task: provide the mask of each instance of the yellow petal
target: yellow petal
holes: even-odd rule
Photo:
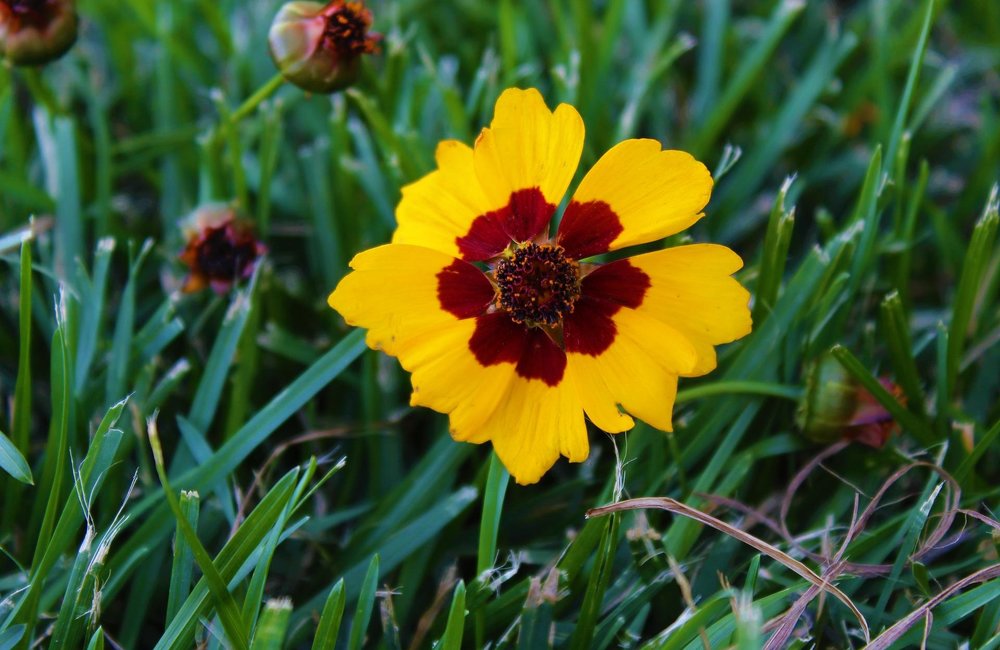
[[[686,229],[702,216],[701,211],[709,201],[713,182],[708,170],[688,153],[674,150],[661,150],[659,141],[646,139],[635,139],[622,142],[606,152],[584,178],[568,206],[559,230],[560,239],[571,255],[581,257],[657,240]]]
[[[468,292],[479,293],[485,310],[493,292],[484,276],[471,265],[431,249],[408,245],[390,244],[371,249],[355,256],[350,265],[355,270],[343,279],[328,299],[329,305],[340,313],[350,325],[368,328],[367,344],[396,357],[407,340],[459,320],[459,316],[442,305],[440,274],[456,265],[465,265],[472,281],[460,286],[466,291],[458,297],[467,302],[469,297]]]
[[[672,431],[671,415],[676,392],[678,374],[689,371],[696,362],[696,351],[687,338],[666,324],[630,308],[623,308],[612,316],[617,334],[610,346],[598,355],[569,352],[567,356],[569,373],[579,392],[587,414],[598,427],[612,434],[629,429],[633,423],[631,418],[618,412],[616,405],[620,404],[627,412],[661,430]]]
[[[413,389],[410,402],[411,406],[424,406],[450,415],[450,433],[456,440],[474,443],[489,441],[489,432],[483,424],[493,415],[506,394],[515,373],[513,364],[505,363],[483,367],[469,349],[469,341],[475,328],[475,319],[467,319],[427,333],[423,336],[409,341],[399,354],[403,367],[412,372],[411,381]]]
[[[466,236],[475,218],[508,204],[509,195],[498,202],[491,202],[483,192],[475,172],[472,148],[460,142],[449,140],[439,143],[436,153],[438,169],[415,182],[404,187],[396,213],[398,227],[392,238],[393,243],[418,245],[434,249],[458,257],[457,237]]]
[[[713,244],[697,244],[671,248],[628,258],[631,263],[649,276],[651,285],[638,310],[670,325],[684,335],[694,346],[698,353],[698,361],[690,371],[679,373],[685,376],[700,376],[714,369],[716,362],[714,346],[741,338],[751,331],[751,320],[749,307],[750,293],[729,275],[742,268],[742,259],[727,247]]]
[[[560,203],[577,168],[584,140],[584,125],[579,113],[569,104],[560,104],[554,112],[548,109],[540,93],[535,88],[524,90],[514,88],[504,91],[496,102],[494,118],[489,128],[483,130],[476,142],[474,157],[476,173],[486,194],[494,205],[505,205],[514,191],[530,188],[539,188],[547,201],[555,206]]]
[[[541,381],[514,377],[497,409],[483,426],[484,437],[492,440],[496,453],[518,484],[536,483],[546,471],[551,468],[560,455],[566,456],[571,462],[581,462],[587,458],[589,451],[586,426],[580,401],[571,383],[564,381],[556,386],[550,386]]]

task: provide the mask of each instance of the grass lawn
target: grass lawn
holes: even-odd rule
[[[569,648],[1000,648],[1000,247],[997,242],[1000,169],[1000,4],[993,0],[857,0],[531,0],[368,0],[373,21],[367,41],[359,6],[340,7],[314,42],[336,48],[332,94],[319,59],[303,74],[299,17],[281,29],[283,78],[268,51],[277,0],[0,0],[0,464],[0,650],[37,648]],[[700,165],[673,185],[636,163],[617,169],[606,184],[648,197],[653,234],[616,247],[634,232],[633,213],[609,198],[603,216],[623,232],[562,261],[568,297],[515,319],[516,282],[523,242],[475,258],[450,234],[442,240],[475,264],[460,262],[498,297],[475,321],[499,314],[555,352],[509,357],[503,344],[466,342],[431,354],[452,384],[434,384],[404,335],[442,336],[464,305],[420,307],[422,263],[410,262],[355,291],[359,316],[329,295],[348,276],[354,255],[387,243],[413,213],[417,181],[435,169],[438,142],[454,139],[484,151],[503,129],[480,136],[506,88],[536,88],[548,106],[572,105],[586,126],[578,170],[554,193],[531,188],[564,225],[574,219],[570,195],[607,151],[624,139],[649,138],[701,161],[715,180],[703,219],[669,228],[662,225],[707,177]],[[752,296],[686,262],[676,271],[711,308],[705,331],[752,315],[752,328],[692,348],[689,330],[638,338],[642,351],[613,375],[600,350],[574,355],[570,314],[585,312],[588,275],[630,254],[658,260],[680,245],[725,245],[744,260],[733,276]],[[615,402],[637,417],[628,433],[605,434],[588,407],[587,432],[567,442],[544,415],[551,400],[508,397],[465,429],[459,413],[496,386],[484,373],[502,371],[547,397],[585,375],[609,393],[605,419],[622,419]],[[689,370],[722,340],[712,372],[670,370],[666,387],[651,388],[644,359],[691,349]],[[423,198],[442,219],[460,219],[461,204],[426,183]],[[29,66],[16,38],[38,39],[51,61]],[[393,355],[366,347],[364,320],[378,308],[387,313],[369,336]],[[530,138],[507,149],[501,163],[538,155]],[[618,342],[625,325],[608,317],[603,332]],[[501,440],[496,448],[452,440],[456,437]],[[508,133],[535,123],[516,111]],[[574,359],[594,360],[590,373],[574,374]],[[607,313],[633,313],[627,300]]]

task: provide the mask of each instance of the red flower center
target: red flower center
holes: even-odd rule
[[[19,29],[23,27],[33,27],[37,29],[42,28],[47,25],[58,11],[55,0],[0,0],[0,5],[5,6],[12,15],[13,29]]]
[[[230,224],[219,228],[208,230],[197,249],[197,268],[211,279],[231,280],[242,275],[247,267],[256,260],[258,253],[255,240],[249,233],[241,232]]]
[[[580,271],[578,262],[567,257],[561,245],[528,243],[514,247],[512,254],[501,258],[496,264],[494,271],[494,279],[499,290],[496,306],[508,313],[513,321],[531,326],[553,326],[561,323],[564,316],[573,312],[574,305],[580,296]]]
[[[334,50],[343,55],[352,54],[373,53],[377,41],[368,37],[367,32],[372,22],[371,13],[360,3],[352,2],[339,5],[334,5],[333,9],[326,17],[326,23],[323,34],[323,49]]]

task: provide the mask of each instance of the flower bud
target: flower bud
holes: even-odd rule
[[[73,45],[77,37],[78,20],[75,8],[75,0],[0,0],[0,57],[15,65],[40,65],[59,58]]]
[[[843,439],[852,440],[877,448],[882,447],[899,428],[890,413],[862,386],[852,378],[832,355],[827,354],[813,363],[808,373],[805,393],[800,403],[796,416],[797,425],[806,437],[817,442],[828,443]],[[899,400],[903,402],[901,390],[887,378],[879,378],[882,385]]]
[[[188,244],[178,258],[189,267],[189,273],[181,290],[188,293],[198,291],[209,285],[218,295],[227,292],[235,282],[249,278],[252,274],[260,257],[266,252],[266,247],[257,240],[250,225],[239,219],[231,206],[219,202],[199,207],[188,219],[184,229]]]
[[[376,53],[381,36],[376,34],[367,34],[372,22],[372,14],[362,3],[334,0],[327,4],[305,1],[288,2],[279,10],[272,23],[269,33],[269,45],[272,58],[284,78],[309,92],[330,93],[345,88],[354,82],[359,74],[362,55]]]

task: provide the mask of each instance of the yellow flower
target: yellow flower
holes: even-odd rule
[[[352,325],[368,328],[367,345],[396,357],[412,375],[412,403],[448,414],[454,439],[476,443],[491,441],[498,456],[519,484],[536,483],[561,455],[576,463],[586,459],[589,449],[584,413],[599,428],[615,434],[634,427],[632,415],[669,432],[678,376],[703,376],[716,366],[715,345],[735,340],[750,332],[749,293],[729,276],[743,266],[740,257],[726,247],[709,244],[680,246],[601,264],[580,261],[595,255],[653,241],[682,231],[702,217],[714,183],[706,167],[684,151],[662,150],[657,140],[633,139],[617,144],[586,174],[569,203],[553,236],[549,225],[575,173],[584,141],[584,125],[576,109],[564,103],[551,112],[537,90],[507,89],[497,101],[493,122],[477,138],[474,149],[458,141],[442,141],[436,152],[438,169],[403,189],[393,242],[361,253],[350,262],[353,270],[330,295],[328,303]]]

